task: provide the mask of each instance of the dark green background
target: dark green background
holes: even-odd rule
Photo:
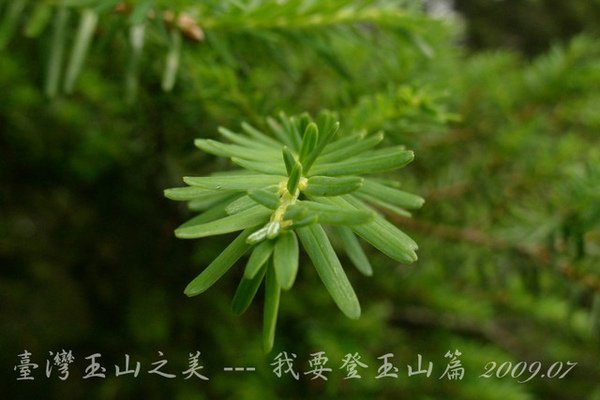
[[[385,22],[318,29],[237,29],[258,16],[241,18],[228,29],[207,31],[204,43],[184,42],[181,66],[174,91],[162,92],[160,82],[169,37],[156,21],[149,30],[140,69],[140,89],[134,104],[127,103],[123,81],[129,54],[126,16],[103,13],[75,93],[49,99],[43,93],[51,25],[34,38],[23,34],[33,8],[27,5],[0,59],[0,391],[6,399],[245,398],[600,399],[599,323],[600,319],[600,157],[598,143],[600,91],[600,43],[597,39],[597,1],[455,2],[465,21],[433,21],[413,9],[404,23]],[[388,144],[401,143],[416,151],[416,162],[392,177],[428,201],[411,221],[394,221],[420,243],[419,261],[413,266],[400,265],[373,250],[368,251],[376,273],[371,279],[347,269],[364,311],[359,321],[348,320],[337,310],[305,255],[295,287],[283,295],[274,352],[264,355],[261,349],[261,298],[241,317],[233,316],[228,307],[243,268],[235,268],[206,293],[189,300],[182,289],[228,244],[230,235],[187,242],[174,238],[173,230],[191,215],[183,206],[163,198],[163,189],[181,185],[181,175],[203,175],[232,166],[192,148],[195,137],[214,137],[219,124],[236,130],[243,119],[264,128],[264,116],[280,112],[318,112],[322,107],[339,111],[343,134],[356,129],[386,130]],[[479,378],[488,362],[542,362],[545,370],[556,361],[577,361],[578,365],[564,380],[536,378],[522,385],[511,378]],[[326,351],[332,371],[328,382],[274,377],[270,364],[279,351],[297,353],[296,371],[307,371],[311,352]],[[146,372],[164,351],[171,373],[187,369],[188,353],[199,350],[208,381],[168,380]],[[49,351],[72,350],[76,358],[66,383],[43,375]],[[466,377],[460,383],[438,379],[446,366],[445,352],[460,348]],[[344,354],[356,352],[369,367],[360,381],[345,381],[340,366]],[[18,382],[13,368],[24,348],[33,353],[35,382]],[[88,354],[100,353],[108,374],[106,380],[82,380]],[[394,353],[399,379],[376,380],[379,355]],[[139,377],[114,377],[114,364],[123,365],[125,353],[143,364]],[[416,366],[418,353],[434,364],[432,377],[406,377],[406,365]],[[256,366],[256,373],[224,373],[224,366]],[[219,2],[207,2],[203,10],[219,15]],[[69,26],[73,35],[78,24],[74,10]],[[9,1],[0,4],[0,13],[6,15]],[[183,8],[191,2],[179,1],[171,6]]]

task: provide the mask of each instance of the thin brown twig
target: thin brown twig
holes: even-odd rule
[[[418,327],[441,327],[451,331],[470,336],[478,337],[490,342],[495,343],[510,352],[522,355],[523,349],[515,335],[503,328],[502,324],[495,320],[485,321],[470,319],[457,315],[446,313],[439,313],[424,307],[410,306],[399,310],[392,316],[391,322],[395,324],[404,325],[408,324]]]
[[[424,234],[431,235],[444,239],[474,244],[480,246],[499,251],[512,250],[533,260],[538,264],[545,267],[552,267],[552,257],[547,249],[541,245],[534,246],[516,245],[505,240],[495,238],[480,230],[472,228],[458,228],[409,218],[396,215],[388,214],[388,217],[394,222]],[[569,280],[577,282],[594,291],[600,293],[600,279],[593,275],[584,273],[578,270],[570,263],[563,261],[558,264],[557,269],[560,274]]]

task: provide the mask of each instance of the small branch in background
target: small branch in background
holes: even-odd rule
[[[426,235],[432,235],[443,239],[468,243],[498,251],[513,250],[522,255],[526,256],[541,266],[548,267],[552,267],[552,257],[543,245],[531,246],[513,244],[505,240],[494,238],[479,230],[471,228],[458,228],[422,221],[400,216],[388,214],[388,217],[395,223],[402,225]],[[594,291],[600,294],[600,279],[592,274],[587,274],[577,270],[573,265],[567,262],[561,262],[557,269],[560,274],[571,281],[577,282]]]
[[[393,215],[387,215],[396,223],[401,225],[428,235],[433,235],[443,239],[466,242],[486,247],[495,250],[505,250],[510,247],[507,242],[499,239],[492,238],[477,229],[467,228],[458,228],[437,224],[415,219]]]
[[[424,307],[413,306],[404,308],[395,312],[391,319],[392,324],[400,326],[412,325],[418,327],[440,327],[456,333],[480,338],[498,345],[511,353],[523,356],[525,349],[519,346],[520,338],[515,335],[513,331],[503,328],[499,322],[493,321],[483,322],[477,319],[468,319],[460,316],[447,313],[439,313]]]
[[[467,181],[458,182],[451,185],[447,186],[437,189],[433,189],[427,192],[424,196],[427,200],[427,202],[436,201],[440,201],[459,197],[470,190],[471,186],[472,188],[471,182]]]
[[[454,128],[444,135],[439,135],[431,136],[427,138],[420,143],[423,148],[429,148],[441,146],[445,146],[454,145],[458,143],[467,142],[473,139],[476,136],[471,132],[458,128]]]

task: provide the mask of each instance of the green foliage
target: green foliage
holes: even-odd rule
[[[187,71],[202,70],[200,81],[204,82],[205,74],[219,74],[216,84],[236,85],[235,78],[226,74],[235,74],[241,67],[237,60],[248,48],[247,43],[261,52],[265,59],[286,70],[294,69],[295,61],[282,54],[290,49],[301,48],[312,51],[323,63],[348,81],[354,78],[354,72],[332,44],[341,36],[354,40],[354,45],[369,46],[372,33],[363,27],[370,24],[379,26],[400,35],[426,54],[430,51],[420,28],[423,18],[413,11],[417,7],[392,1],[362,1],[332,0],[317,2],[305,0],[225,1],[192,2],[188,1],[126,1],[106,0],[64,1],[44,0],[37,2],[21,0],[10,3],[0,27],[0,51],[18,36],[19,25],[23,23],[23,34],[31,39],[43,40],[49,34],[51,46],[46,58],[45,91],[47,96],[54,98],[62,92],[69,94],[73,92],[87,62],[88,53],[99,47],[104,48],[108,39],[118,38],[120,50],[127,54],[127,60],[121,60],[120,73],[124,75],[125,97],[131,105],[136,99],[143,65],[148,63],[148,52],[161,52],[161,61],[151,67],[163,70],[156,72],[164,91],[172,91],[182,70]],[[195,67],[186,63],[188,51],[206,51],[203,62]],[[101,31],[97,26],[108,27]],[[211,50],[197,50],[207,47]]]
[[[315,122],[306,114],[295,117],[280,116],[280,120],[267,119],[277,141],[247,123],[241,125],[245,133],[237,133],[221,127],[221,134],[233,143],[227,144],[208,139],[196,139],[195,145],[209,154],[228,158],[243,169],[206,177],[183,177],[188,187],[165,190],[165,194],[169,199],[189,201],[195,210],[203,212],[178,228],[174,233],[181,238],[199,238],[244,230],[210,265],[187,286],[185,292],[189,297],[202,293],[224,274],[247,252],[251,252],[244,275],[233,300],[232,311],[242,313],[254,297],[261,283],[265,279],[264,344],[266,352],[272,349],[280,289],[289,290],[293,286],[299,267],[298,237],[330,294],[340,309],[349,317],[355,319],[361,315],[359,302],[322,225],[340,226],[331,235],[340,234],[345,250],[361,272],[371,276],[372,269],[357,240],[355,233],[395,260],[406,263],[416,262],[416,243],[400,230],[388,222],[366,203],[385,206],[401,215],[408,212],[401,207],[410,209],[419,208],[424,202],[418,196],[398,190],[376,180],[353,175],[374,174],[402,168],[413,159],[413,153],[398,145],[382,150],[371,150],[384,139],[381,133],[371,137],[353,134],[338,136],[339,124],[331,113],[322,112]],[[198,205],[197,199],[202,199],[202,206]]]
[[[421,13],[422,3],[411,1],[64,1],[5,1],[0,1],[0,215],[1,363],[9,367],[0,389],[6,398],[273,398],[458,398],[463,399],[598,398],[600,307],[598,193],[598,99],[600,46],[592,31],[531,60],[507,51],[467,53],[457,21],[434,20]],[[276,378],[263,348],[274,342],[274,351],[296,352],[295,370],[307,371],[309,354],[325,350],[332,371],[327,382]],[[546,367],[555,361],[579,363],[564,379],[480,379],[487,362],[539,362]],[[297,117],[299,140],[279,118],[264,118],[284,110],[288,115],[337,109],[342,128],[316,159],[310,159],[323,129],[303,116]],[[302,207],[289,206],[284,217],[294,221],[295,229],[267,230],[277,237],[249,245],[245,239],[266,225],[280,201],[279,184],[289,193],[302,186]],[[189,353],[197,349],[210,381],[164,380],[147,373],[159,348],[167,356],[169,373],[185,369]],[[509,35],[514,38],[516,18],[523,18],[529,34],[552,32],[559,24],[530,27],[548,19],[542,14],[519,14],[523,6],[550,2],[487,2],[510,10]],[[43,377],[46,352],[71,347],[77,359],[67,382]],[[409,168],[363,177],[364,159],[347,161],[357,151],[389,166],[402,164],[400,144],[419,155]],[[36,379],[31,385],[13,381],[16,355],[26,348],[34,354]],[[438,379],[446,365],[445,352],[460,348],[466,377],[461,382]],[[361,302],[361,318],[351,320],[331,306],[330,289],[342,304],[352,305],[342,271]],[[361,380],[343,380],[342,358],[357,351],[368,366]],[[124,353],[142,362],[137,379],[112,378],[111,364],[122,364]],[[99,352],[108,379],[81,380],[86,356]],[[210,293],[187,300],[179,289],[201,270]],[[383,354],[392,352],[399,379],[374,379]],[[200,227],[201,241],[173,240],[173,230],[191,214],[198,214],[180,228]],[[406,365],[416,367],[417,353],[434,364],[432,376],[406,376]],[[419,259],[410,266],[398,265],[397,258],[411,261],[410,242],[394,228],[401,225],[419,244]],[[220,371],[226,365],[257,366],[255,373],[235,376]],[[559,11],[596,4],[596,0],[555,4],[556,15],[571,13]],[[190,206],[165,200],[162,191],[190,175],[187,187],[169,190],[169,196]],[[358,172],[328,175],[340,162]],[[197,145],[211,153],[193,151],[191,143],[200,134]],[[428,206],[416,209],[423,201],[410,193],[423,194]],[[501,14],[494,13],[494,24],[501,25]],[[264,302],[264,313],[251,302]],[[72,92],[65,93],[68,74]],[[312,257],[320,262],[308,269]]]

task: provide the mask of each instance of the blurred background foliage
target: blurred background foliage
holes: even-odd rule
[[[467,33],[466,37],[469,45],[476,49],[500,47],[517,49],[530,56],[542,53],[552,44],[565,41],[576,35],[586,32],[590,34],[599,32],[600,10],[600,4],[597,0],[556,2],[551,0],[497,0],[489,1],[467,0],[453,0],[456,10],[467,19]]]
[[[1,391],[6,398],[108,399],[119,398],[286,398],[549,399],[600,399],[600,150],[599,143],[600,65],[597,1],[456,1],[454,14],[442,19],[429,16],[435,2],[361,0],[148,1],[82,0],[49,1],[5,0],[0,2],[0,298]],[[229,168],[228,163],[193,149],[193,138],[215,136],[219,125],[235,129],[245,120],[263,128],[265,115],[338,110],[344,135],[355,130],[386,131],[389,144],[405,144],[416,152],[416,162],[390,178],[426,198],[426,205],[412,217],[393,220],[420,243],[419,261],[413,266],[398,265],[377,252],[371,252],[375,275],[368,279],[347,268],[364,310],[360,321],[349,321],[338,311],[311,268],[301,268],[295,290],[283,294],[275,350],[266,356],[261,351],[261,311],[256,304],[242,317],[234,317],[228,307],[242,268],[234,269],[206,294],[189,300],[181,290],[232,238],[228,236],[192,241],[175,240],[172,232],[190,213],[162,197],[163,188],[181,185],[180,176],[205,174]],[[525,384],[511,378],[480,378],[488,361],[541,361],[545,368],[556,361],[580,363],[563,380],[535,378]],[[297,354],[296,371],[307,371],[310,352],[325,351],[333,371],[328,382],[275,377],[269,364],[280,350]],[[161,350],[169,360],[167,369],[178,374],[187,368],[188,354],[199,349],[208,381],[171,380],[147,373]],[[44,377],[47,353],[65,348],[76,356],[68,381]],[[465,374],[463,382],[438,380],[446,365],[445,352],[460,348]],[[369,367],[361,380],[345,381],[340,367],[344,354],[356,352]],[[24,348],[39,365],[33,382],[18,382],[13,368]],[[107,379],[82,380],[88,355],[101,352]],[[114,364],[123,365],[125,353],[143,363],[139,377],[114,377]],[[374,379],[384,353],[393,353],[399,379]],[[416,367],[418,354],[435,365],[431,376],[406,377],[406,364]],[[257,366],[257,373],[238,375],[222,372],[224,366]]]

